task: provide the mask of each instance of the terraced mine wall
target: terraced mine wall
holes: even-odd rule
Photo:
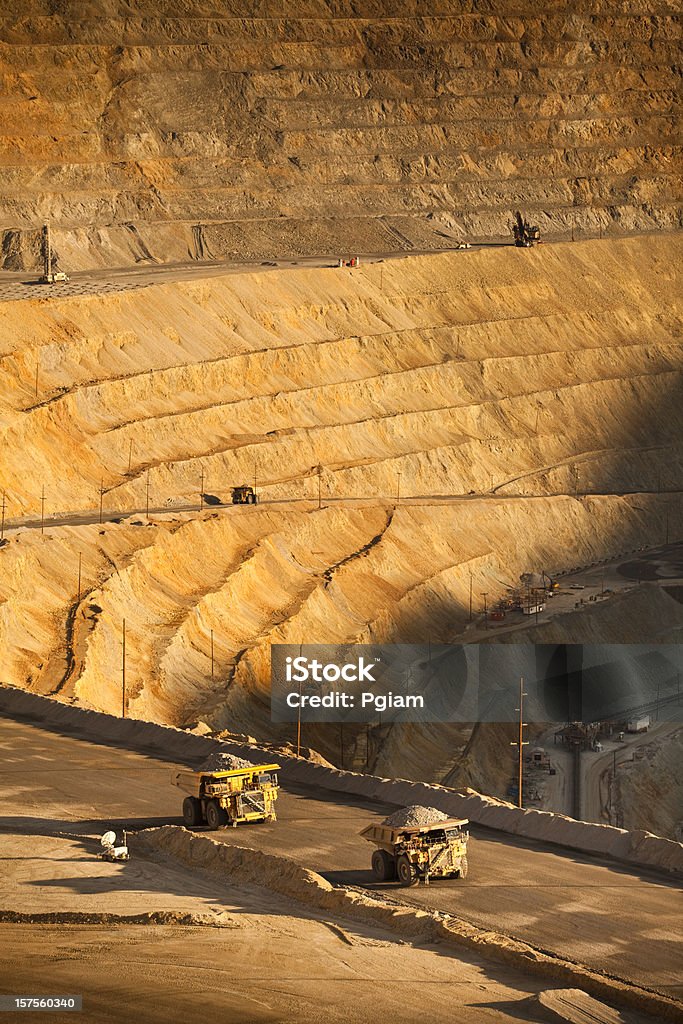
[[[449,641],[467,625],[470,581],[477,611],[485,591],[493,604],[527,570],[553,572],[681,538],[681,338],[680,236],[549,244],[532,251],[494,249],[406,259],[358,268],[262,271],[96,296],[0,303],[0,490],[6,495],[5,543],[0,548],[0,624],[5,682],[119,713],[122,624],[127,630],[127,708],[129,715],[183,727],[202,718],[215,728],[275,740],[269,706],[271,643]],[[644,588],[634,603],[606,616],[602,640],[677,640],[682,606],[663,588]],[[424,779],[467,741],[467,735],[416,729],[386,745],[379,772]],[[200,500],[229,502],[231,487],[255,479],[262,503],[254,508],[199,508]],[[307,738],[329,759],[339,750],[335,738]],[[78,509],[90,510],[88,525],[52,519]],[[120,522],[98,523],[100,490],[105,511],[117,510]],[[572,621],[571,639],[590,639],[589,628]],[[45,485],[45,530],[38,528]]]
[[[398,5],[388,0],[309,0],[219,3],[215,0],[87,0],[71,6],[42,0],[7,0],[0,19],[2,267],[33,270],[39,265],[39,227],[49,218],[60,263],[68,269],[168,261],[269,258],[289,254],[382,252],[453,246],[453,238],[490,239],[508,235],[512,210],[521,207],[549,238],[680,228],[683,210],[680,168],[680,6],[663,0],[592,5],[534,0],[416,0]]]
[[[453,817],[466,817],[475,823],[514,834],[677,874],[683,874],[683,844],[658,837],[644,831],[629,832],[606,825],[581,822],[550,812],[521,809],[470,790],[456,791],[446,787],[340,771],[293,757],[277,755],[283,781],[402,806],[415,804],[438,808]],[[213,751],[223,749],[255,763],[272,762],[273,752],[248,744],[229,744],[140,720],[129,720],[73,707],[10,687],[0,686],[0,710],[4,714],[42,721],[52,728],[76,732],[84,738],[153,753],[163,758],[197,766]]]

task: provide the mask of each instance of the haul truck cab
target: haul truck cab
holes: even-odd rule
[[[205,823],[213,830],[243,822],[276,821],[275,804],[279,790],[277,773],[280,769],[280,765],[268,764],[223,771],[202,771],[182,770],[173,773],[172,782],[187,795],[183,802],[183,818],[185,826],[192,828]]]

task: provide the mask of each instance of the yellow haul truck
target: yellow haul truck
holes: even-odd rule
[[[463,830],[468,823],[468,819],[449,819],[427,826],[389,826],[385,824],[372,824],[359,834],[377,847],[372,855],[372,871],[377,881],[391,881],[397,879],[402,886],[412,886],[422,880],[428,885],[430,877],[446,878],[450,877],[465,878],[468,870],[467,848],[470,833]]]
[[[231,770],[203,771],[182,770],[174,773],[171,781],[187,795],[183,802],[183,819],[186,826],[190,828],[206,823],[212,831],[229,825],[236,826],[241,822],[276,821],[275,804],[278,793],[278,777],[279,765],[269,764]]]

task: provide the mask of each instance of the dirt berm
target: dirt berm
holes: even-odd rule
[[[221,843],[206,836],[196,836],[181,827],[166,826],[144,831],[131,837],[132,848],[144,854],[145,848],[168,855],[193,868],[263,886],[323,911],[394,931],[412,942],[448,943],[515,966],[526,972],[559,981],[614,1004],[654,1015],[658,1020],[683,1021],[683,1007],[665,996],[538,950],[527,944],[498,933],[484,930],[444,915],[387,903],[360,892],[335,887],[320,875],[299,865],[287,858]]]
[[[293,757],[278,755],[283,781],[362,796],[369,799],[404,806],[415,804],[437,808],[452,817],[464,817],[484,826],[590,853],[613,857],[629,863],[683,875],[683,845],[640,830],[631,832],[606,825],[582,822],[550,812],[521,809],[470,790],[456,791],[442,786],[391,779],[337,770]],[[272,754],[255,746],[230,744],[193,735],[178,729],[138,720],[124,719],[67,705],[11,687],[0,686],[0,711],[6,715],[33,719],[107,743],[122,744],[131,749],[155,753],[165,758],[192,765],[203,763],[211,752],[222,750],[256,763],[272,761]]]

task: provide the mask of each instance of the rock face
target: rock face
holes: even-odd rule
[[[121,707],[121,628],[127,623],[127,703],[129,715],[180,725],[198,721],[263,738],[293,739],[273,732],[268,701],[270,644],[448,640],[467,626],[470,582],[477,612],[485,591],[492,603],[528,569],[562,570],[681,536],[681,335],[680,239],[673,235],[540,246],[536,250],[491,249],[408,259],[353,270],[295,269],[229,275],[98,296],[0,303],[0,491],[6,495],[6,519],[40,515],[42,482],[46,487],[46,529],[12,531],[0,551],[0,640],[5,651],[0,680],[67,697],[118,714]],[[446,767],[456,743],[415,731],[403,742],[386,742],[379,767],[404,777],[423,777],[424,763]],[[643,596],[629,622],[631,642],[678,637],[682,605],[658,587],[655,600]],[[262,504],[198,511],[200,486],[229,502],[231,485],[255,479]],[[303,741],[337,762],[340,741],[336,731],[323,737],[308,731]],[[89,526],[52,525],[52,513],[90,509]],[[97,523],[101,485],[105,512],[118,510],[122,523]],[[162,517],[144,515],[148,484],[151,509],[194,508]]]
[[[677,228],[682,222],[679,145],[675,133],[681,26],[677,4],[663,0],[624,3],[602,0],[588,11],[568,2],[440,0],[309,0],[246,2],[239,0],[85,0],[75,5],[39,0],[7,0],[0,23],[2,242],[2,265],[11,270],[36,268],[41,224],[50,218],[56,250],[64,268],[223,258],[251,260],[289,254],[376,252],[453,246],[453,239],[506,236],[512,210],[522,208],[548,237]]]

